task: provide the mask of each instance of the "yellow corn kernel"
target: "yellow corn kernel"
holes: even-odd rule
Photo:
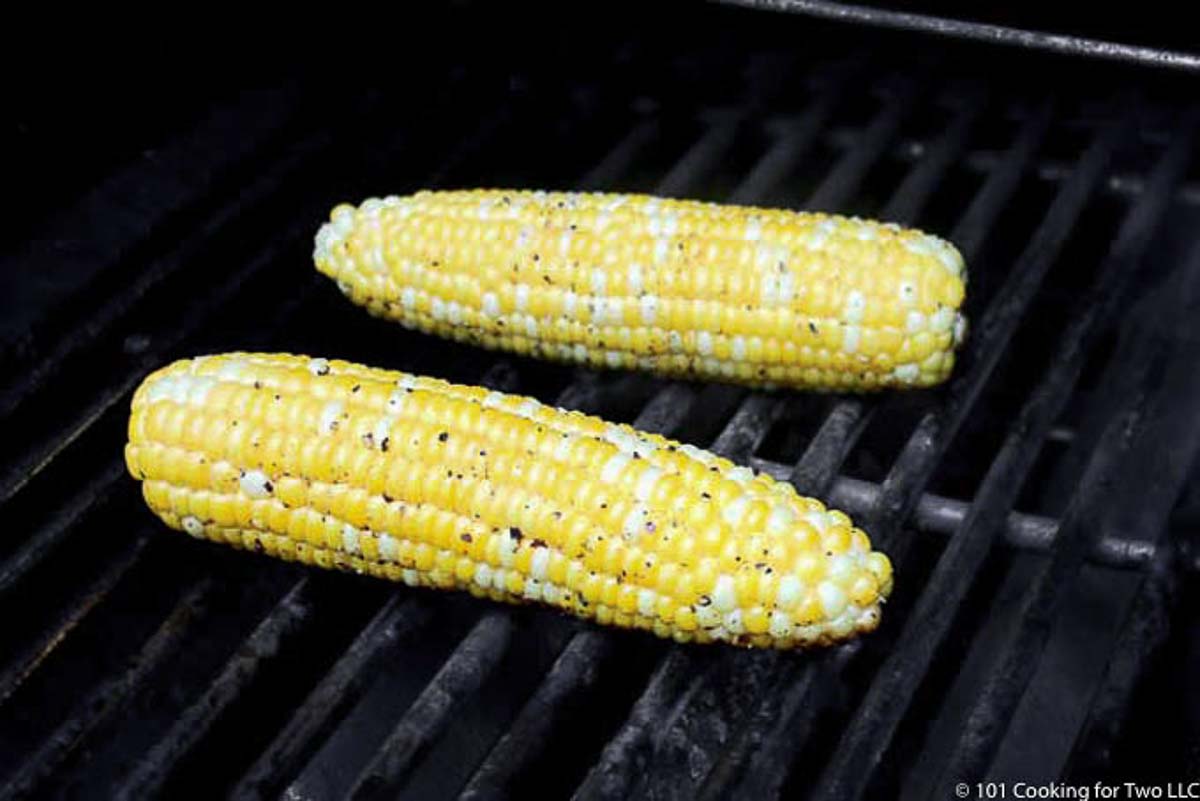
[[[640,368],[667,375],[823,390],[866,390],[933,385],[947,378],[966,329],[961,307],[966,280],[962,257],[949,242],[920,232],[856,218],[618,194],[473,190],[428,192],[336,207],[315,238],[314,259],[317,269],[332,278],[352,301],[407,327],[499,348],[598,367]]]
[[[164,522],[189,534],[307,564],[374,575],[416,586],[465,589],[483,598],[539,601],[603,623],[644,629],[678,640],[782,648],[834,642],[874,628],[892,581],[891,564],[847,518],[765,475],[750,479],[745,469],[693,447],[522,398],[405,374],[301,356],[237,353],[180,361],[149,376],[135,393],[125,456],[131,475],[142,481],[145,501]]]

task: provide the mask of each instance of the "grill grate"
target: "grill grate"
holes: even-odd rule
[[[882,48],[847,54],[841,39],[800,58],[790,51],[737,54],[735,75],[684,51],[676,64],[648,33],[569,91],[543,68],[501,76],[463,67],[399,111],[386,92],[365,92],[332,127],[323,112],[288,93],[257,140],[147,231],[136,226],[110,245],[103,271],[80,278],[88,303],[73,295],[1,361],[11,379],[0,386],[0,508],[19,534],[0,547],[0,608],[11,622],[0,662],[0,797],[88,792],[130,799],[201,792],[238,798],[517,797],[947,797],[948,783],[1011,771],[1041,717],[1036,703],[1058,687],[1064,724],[1036,741],[1043,755],[1025,766],[1044,777],[1105,775],[1148,656],[1168,637],[1174,583],[1196,558],[1178,545],[1168,518],[1199,450],[1197,350],[1186,323],[1200,298],[1200,246],[1174,234],[1176,221],[1196,222],[1199,192],[1190,169],[1198,116],[1123,93],[1098,104],[975,78],[946,83],[935,53],[914,62]],[[181,354],[237,347],[319,352],[521,392],[700,444],[771,473],[852,512],[898,565],[897,593],[877,634],[831,651],[798,655],[677,646],[634,634],[604,631],[537,609],[511,609],[297,568],[165,536],[141,506],[119,460],[127,396],[147,370]],[[512,184],[624,189],[867,214],[948,231],[974,269],[968,303],[974,329],[955,376],[945,389],[907,396],[803,398],[537,364],[405,333],[350,309],[306,266],[314,224],[336,200],[424,186]],[[114,202],[147,166],[139,163],[91,197],[85,211]],[[1081,674],[1058,670],[1074,636],[1086,639],[1095,663]],[[194,132],[184,152],[221,143],[228,127]],[[1034,482],[1052,441],[1066,451]],[[1112,595],[1097,621],[1089,591]]]

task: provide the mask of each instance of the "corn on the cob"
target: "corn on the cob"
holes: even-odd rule
[[[177,362],[149,376],[134,395],[125,460],[152,510],[171,527],[205,538],[290,559],[428,586],[465,589],[500,601],[538,600],[601,623],[645,629],[680,640],[785,648],[833,642],[875,628],[892,582],[891,563],[845,515],[797,494],[792,487],[691,446],[521,397],[347,363],[289,355],[229,354]]]
[[[853,391],[933,385],[947,378],[966,325],[960,311],[966,277],[960,253],[946,241],[890,224],[826,215],[661,199],[648,196],[481,190],[424,193],[336,207],[316,238],[314,261],[356,304],[412,328],[488,347],[597,367],[636,368],[674,376],[707,378],[758,386]]]

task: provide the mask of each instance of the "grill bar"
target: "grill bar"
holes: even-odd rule
[[[513,632],[513,620],[508,612],[489,612],[482,617],[397,725],[356,781],[348,796],[357,799],[393,797],[423,751],[448,724],[453,713],[484,684],[510,644]]]
[[[648,768],[657,749],[656,730],[673,717],[673,710],[678,710],[687,699],[689,689],[696,688],[696,679],[711,660],[711,655],[696,649],[671,648],[658,665],[643,692],[633,706],[628,718],[606,747],[602,756],[573,795],[576,800],[593,799],[629,798],[636,781]]]
[[[744,782],[743,791],[761,797],[776,797],[786,777],[792,754],[798,753],[805,743],[819,709],[820,701],[811,700],[829,696],[839,671],[836,667],[849,663],[848,657],[817,657],[814,662],[791,666],[782,702],[764,701],[767,706],[742,732],[741,738],[762,737],[763,722],[782,711],[795,710],[794,719],[781,718],[775,726],[792,734],[784,740],[773,740],[774,748],[757,751],[744,771],[718,767],[717,774]],[[972,260],[982,247],[984,240],[982,233],[989,229],[1008,199],[1015,192],[1022,174],[1049,128],[1050,108],[1046,105],[1024,124],[1006,158],[1005,169],[996,171],[983,185],[955,229],[952,239],[961,244],[965,259]],[[830,423],[834,416],[827,419],[813,441],[822,443],[819,450],[808,449],[804,458],[811,454],[822,460],[814,465],[797,464],[796,471],[806,471],[805,480],[817,486],[832,486],[842,456],[849,450],[850,443],[840,443],[832,436],[841,430],[855,437],[860,403],[848,401],[842,404],[841,422]],[[708,799],[718,798],[726,789],[714,782],[708,785]],[[733,753],[745,750],[745,746],[734,746]],[[860,514],[874,510],[874,505]]]
[[[944,177],[965,147],[972,130],[984,108],[985,101],[981,91],[973,90],[968,97],[960,101],[960,107],[953,120],[931,146],[929,151],[908,173],[905,179],[879,214],[879,218],[903,224],[914,224],[928,201],[943,182]]]
[[[1163,555],[1148,567],[1106,668],[1104,677],[1075,743],[1066,772],[1075,781],[1102,778],[1111,760],[1112,752],[1122,727],[1127,717],[1136,683],[1143,675],[1148,659],[1165,642],[1170,623],[1169,614],[1171,601],[1178,588],[1177,568],[1172,564],[1169,549],[1162,549]]]
[[[1043,101],[1023,124],[1016,139],[1000,160],[989,172],[985,183],[955,227],[952,238],[966,260],[973,260],[982,252],[985,241],[1003,208],[1013,196],[1035,155],[1048,135],[1054,113],[1053,103]]]
[[[1131,197],[1139,195],[1145,190],[1145,180],[1143,175],[1120,172],[1115,172],[1108,177],[1104,185],[1104,191],[1117,197]],[[1048,183],[1059,183],[1070,175],[1070,166],[1053,160],[1039,163],[1035,173],[1039,180]],[[963,162],[964,166],[974,171],[987,172],[994,168],[995,155],[987,151],[979,151],[967,155]],[[1177,191],[1176,197],[1181,202],[1192,206],[1200,204],[1200,185],[1192,179],[1181,184]]]
[[[895,539],[898,525],[907,516],[954,433],[977,398],[1026,309],[1032,301],[1048,268],[1066,241],[1110,157],[1125,131],[1122,125],[1111,125],[1100,133],[1080,159],[1074,177],[1062,185],[1042,223],[1021,256],[1013,273],[996,295],[968,346],[967,371],[951,383],[944,407],[924,417],[885,480],[868,521],[874,535],[881,537],[898,564],[902,564],[904,554]],[[980,244],[989,221],[981,210],[986,189],[955,230],[964,235],[954,240]],[[986,198],[995,214],[1003,204],[1002,198],[995,195]],[[892,488],[891,500],[883,494]]]
[[[876,506],[866,522],[881,540],[879,544],[902,560],[902,543],[897,536],[898,526],[906,519],[943,453],[983,389],[1054,260],[1066,242],[1127,126],[1114,124],[1105,129],[1082,156],[1076,174],[1061,189],[1013,271],[975,329],[967,348],[967,369],[951,382],[944,405],[922,419],[884,481]],[[983,218],[963,219],[964,241],[971,241],[969,225],[983,224]]]
[[[85,486],[71,499],[57,510],[52,518],[40,527],[17,548],[0,566],[0,599],[4,598],[14,587],[76,528],[80,521],[94,514],[111,500],[116,484],[124,479],[125,471],[123,461],[114,461],[104,468],[99,475]]]
[[[1066,774],[1081,780],[1102,775],[1127,714],[1134,689],[1152,653],[1162,645],[1168,632],[1170,607],[1179,589],[1179,567],[1176,549],[1165,547],[1160,542],[1154,559],[1148,566],[1135,595],[1069,759]],[[1177,361],[1194,365],[1197,357],[1195,339],[1188,336],[1189,322],[1195,319],[1197,300],[1200,295],[1200,248],[1198,244],[1181,266],[1177,280],[1163,287],[1181,300],[1166,325],[1183,332],[1182,357],[1176,356]],[[1151,513],[1133,520],[1133,524],[1148,540],[1161,539],[1168,524],[1161,516],[1160,510],[1166,511],[1167,503],[1156,503],[1152,496],[1146,500]],[[1161,477],[1147,494],[1163,488],[1171,489],[1180,471],[1190,469],[1176,464],[1177,458],[1167,465],[1153,464],[1140,475]],[[1185,456],[1189,433],[1185,431],[1161,440],[1167,443],[1162,452]],[[1169,342],[1150,341],[1143,350],[1151,353],[1169,346]],[[1157,341],[1160,330],[1154,326],[1147,338]]]
[[[787,677],[791,670],[776,653],[732,656],[727,662],[733,665],[734,687],[744,686],[747,690],[743,700],[726,692],[730,682],[705,681],[692,705],[700,710],[690,718],[679,718],[689,724],[693,717],[698,723],[668,739],[669,746],[656,755],[656,762],[666,762],[666,769],[652,773],[641,790],[643,794],[654,798],[692,795],[688,785],[677,780],[681,772],[695,774],[699,753],[715,769],[733,753],[747,751],[749,741],[762,732],[750,728],[746,710],[756,699],[773,696],[769,689],[781,675]],[[931,166],[923,162],[912,169],[887,205],[903,220],[914,219],[940,177],[936,170],[947,170],[953,159],[946,153],[954,151],[982,104],[982,98],[975,96],[969,98],[956,116],[957,121],[931,154]],[[849,399],[833,407],[830,418],[852,420],[863,405],[858,399]],[[746,460],[754,448],[729,455],[723,449],[731,432],[738,430],[732,425],[722,433],[714,450],[735,459]],[[742,406],[762,401],[762,396],[751,396]],[[731,732],[719,738],[712,737],[712,731]],[[862,177],[867,164],[855,173]],[[894,136],[898,128],[892,128],[887,135]],[[727,740],[733,740],[732,748],[726,748]],[[750,438],[742,433],[740,440],[744,442]],[[880,153],[887,143],[881,143]]]
[[[861,798],[874,766],[878,764],[929,665],[945,637],[958,609],[974,582],[1036,458],[1045,435],[1065,405],[1084,363],[1097,323],[1114,304],[1160,222],[1172,187],[1184,170],[1192,137],[1189,131],[1174,143],[1154,173],[1152,192],[1148,192],[1127,216],[1111,253],[1082,304],[1084,312],[1071,323],[1044,379],[1026,404],[989,471],[960,531],[953,537],[930,578],[898,642],[851,723],[816,792],[815,799]],[[1061,548],[1061,530],[1055,544]]]
[[[54,548],[62,543],[73,532],[89,521],[89,513],[95,508],[93,504],[76,518],[68,518],[63,514],[56,515],[49,526],[39,530],[30,544],[19,550],[14,561],[5,564],[3,576],[8,580],[8,586],[14,585],[29,574],[53,553]],[[101,484],[101,491],[106,493],[113,492],[124,475],[124,460],[118,457],[102,467],[101,477],[96,483]],[[140,538],[132,543],[129,549],[134,558],[123,559],[118,563],[123,574],[132,570],[139,562],[142,547]],[[77,620],[83,613],[83,606],[94,606],[100,599],[86,598],[80,608],[67,613],[66,619]],[[280,309],[275,318],[281,319],[294,310],[294,306],[289,305]],[[122,576],[118,575],[112,578],[112,585]],[[129,381],[136,383],[137,376],[132,376]],[[60,638],[56,637],[51,642],[56,645]],[[23,680],[27,674],[23,673],[19,676]]]
[[[171,728],[140,761],[113,796],[119,799],[143,799],[159,793],[169,774],[169,768],[199,742],[218,717],[234,703],[262,668],[262,663],[275,658],[286,642],[298,632],[312,608],[308,579],[301,579],[260,623],[202,696],[180,716]]]
[[[141,557],[149,541],[147,537],[142,536],[137,539],[129,552],[114,561],[79,594],[81,602],[60,615],[43,630],[42,636],[38,637],[19,655],[15,655],[11,662],[0,674],[0,705],[4,704],[15,691],[70,634],[112,591],[118,583]]]
[[[745,398],[712,445],[712,450],[735,462],[743,463],[749,460],[750,454],[756,450],[769,429],[782,414],[784,401],[774,396],[754,393]]]
[[[823,495],[856,440],[869,422],[876,406],[875,401],[854,397],[848,397],[840,400],[823,422],[788,478],[804,494]],[[964,104],[954,121],[924,159],[912,170],[884,208],[880,217],[900,223],[914,223],[958,153],[962,150],[969,134],[984,106],[984,98],[974,93]],[[968,260],[973,254],[965,251]]]
[[[88,735],[126,703],[159,665],[169,657],[186,636],[196,610],[214,590],[213,581],[203,577],[192,586],[141,649],[133,662],[124,672],[103,682],[91,691],[77,707],[83,713],[74,715],[56,729],[43,745],[26,760],[21,767],[0,789],[0,799],[28,796],[47,775],[72,754]]]
[[[1140,430],[1146,402],[1144,387],[1140,387],[1127,404],[1115,414],[1106,432],[1107,441],[1096,453],[1081,481],[1081,492],[1064,519],[1064,540],[1055,551],[1050,564],[1029,590],[1030,601],[1024,602],[1015,630],[1009,633],[1000,663],[990,670],[982,691],[977,694],[961,734],[948,759],[940,768],[929,797],[936,798],[953,779],[983,775],[997,750],[1011,720],[1021,696],[1036,670],[1042,648],[1048,635],[1053,612],[1052,606],[1062,588],[1074,578],[1065,574],[1067,556],[1087,537],[1068,533],[1105,525],[1100,509],[1113,489],[1120,462],[1128,454],[1132,439]],[[1051,588],[1045,581],[1052,571],[1056,586]],[[1028,668],[1015,663],[1018,659],[1029,659]],[[1076,543],[1064,542],[1069,538]]]
[[[546,750],[557,727],[566,722],[563,710],[576,698],[589,692],[599,680],[601,666],[607,663],[614,650],[614,641],[605,633],[587,628],[571,638],[534,694],[526,704],[510,728],[489,754],[460,796],[461,801],[498,801],[511,796],[510,783],[515,775],[528,764],[532,755]]]
[[[790,469],[785,466],[778,477],[789,479],[801,494],[824,497],[850,450],[868,423],[875,407],[874,403],[858,398],[847,398],[839,401],[831,412],[825,418],[795,467]]]
[[[660,721],[661,731],[656,735],[653,768],[645,772],[635,790],[635,798],[692,800],[704,787],[706,777],[720,760],[729,756],[731,748],[736,749],[741,738],[735,736],[753,710],[756,701],[780,688],[783,676],[787,671],[786,658],[778,652],[749,652],[721,653],[711,669],[697,676],[680,698],[669,716]]]
[[[261,799],[271,796],[279,789],[280,777],[292,774],[318,738],[362,693],[386,658],[396,655],[396,647],[416,637],[430,622],[432,610],[418,599],[408,599],[405,593],[392,596],[355,638],[345,652],[308,696],[272,743],[258,758],[229,795],[236,799]]]
[[[696,183],[696,176],[706,173],[733,147],[743,118],[741,114],[729,110],[712,113],[712,119],[703,135],[671,169],[656,187],[656,194],[668,197],[685,196]]]
[[[661,127],[657,118],[652,117],[637,122],[620,142],[609,153],[606,157],[583,177],[580,183],[582,187],[602,187],[607,185],[613,176],[625,174],[640,153],[659,135]]]
[[[730,202],[738,204],[750,204],[764,197],[801,163],[817,140],[834,110],[837,100],[833,91],[822,94],[804,115],[797,119],[779,123],[775,132],[775,141],[768,151],[757,162],[741,184],[730,196]]]
[[[953,536],[968,515],[969,503],[925,492],[920,496],[911,521],[919,531]],[[1158,555],[1160,548],[1144,541],[1133,539],[1124,534],[1100,539],[1087,557],[1092,563],[1122,569],[1143,569]],[[1059,527],[1058,520],[1046,516],[1012,512],[1007,517],[1003,532],[1006,544],[1021,550],[1044,552],[1051,550]],[[830,504],[854,516],[865,514],[875,504],[880,490],[877,484],[845,476],[838,476],[829,487],[819,494],[829,499]],[[786,480],[795,471],[786,465],[752,456],[749,462],[752,466],[781,480]],[[1200,564],[1194,555],[1180,554],[1184,557],[1179,567],[1194,572],[1200,569]]]
[[[1169,479],[1154,487],[1169,487],[1157,510],[1143,507],[1144,498],[1114,491],[1112,475],[1120,469],[1126,453],[1132,446],[1133,431],[1143,425],[1145,393],[1139,392],[1133,408],[1114,419],[1109,436],[1103,437],[1073,502],[1065,514],[1051,559],[1038,575],[1022,607],[1019,625],[1009,640],[1002,660],[991,674],[968,719],[966,731],[943,773],[944,778],[981,776],[992,756],[1034,671],[1049,634],[1049,624],[1066,588],[1075,576],[1097,532],[1106,530],[1097,510],[1117,496],[1142,515],[1161,514],[1160,523],[1153,531],[1161,530],[1170,504],[1178,493],[1179,486]],[[1063,387],[1053,387],[1064,395],[1079,373],[1097,320],[1116,303],[1159,223],[1171,193],[1191,159],[1197,116],[1191,114],[1151,179],[1144,201],[1136,206],[1127,221],[1101,274],[1091,308],[1067,334],[1053,375]],[[1194,446],[1192,429],[1183,427],[1181,439],[1165,439],[1158,446],[1182,454],[1184,465],[1175,481],[1182,481]],[[1176,424],[1191,423],[1193,415],[1175,415]],[[1144,375],[1149,371],[1149,359],[1137,369]],[[1176,386],[1157,390],[1160,397]],[[1038,393],[1030,404],[1044,401]]]
[[[576,799],[628,796],[644,773],[639,766],[653,754],[656,762],[664,756],[646,724],[656,719],[660,722],[668,717],[665,704],[674,700],[681,709],[693,695],[710,708],[715,708],[711,683],[698,676],[677,700],[668,693],[647,691],[635,706],[634,712],[576,792]],[[845,154],[818,187],[805,205],[811,207],[830,207],[849,197],[897,132],[916,95],[916,84],[905,83],[884,101],[883,108],[863,132],[860,145]],[[748,458],[781,409],[781,400],[755,393],[746,398],[733,418],[714,443],[713,451],[729,458]],[[749,681],[750,686],[767,680],[776,663],[775,655],[767,654],[756,664],[764,671],[761,678],[757,671]],[[688,793],[688,786],[678,780],[670,786],[645,788],[650,792]],[[678,749],[696,745],[691,734],[683,733],[676,740],[676,755],[680,756]],[[724,745],[723,741],[706,743],[704,758],[711,759]],[[673,648],[662,664],[681,658],[676,656],[683,649]],[[725,452],[726,447],[736,449],[733,453]],[[680,771],[668,771],[678,778]]]
[[[880,158],[910,112],[918,95],[918,85],[916,81],[904,80],[885,100],[884,108],[859,138],[856,145],[843,156],[804,204],[805,209],[837,209],[844,208],[865,177],[867,172]]]
[[[71,425],[66,433],[17,461],[0,480],[0,506],[7,503],[129,394],[145,374],[160,363],[163,353],[173,348],[210,322],[215,313],[234,299],[252,279],[270,267],[279,255],[272,249],[239,272],[231,276],[209,295],[197,300],[182,311],[177,328],[162,338],[113,384],[98,392]],[[310,226],[307,220],[296,220],[280,238],[286,243],[299,243]]]

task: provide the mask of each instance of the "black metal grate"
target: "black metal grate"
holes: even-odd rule
[[[1112,96],[986,77],[954,62],[959,79],[945,80],[947,53],[909,54],[834,32],[801,52],[724,10],[705,11],[705,34],[671,49],[650,29],[577,74],[541,64],[501,71],[481,57],[414,95],[405,88],[361,93],[334,120],[294,89],[256,95],[253,142],[239,136],[243,97],[146,162],[123,168],[55,224],[72,233],[121,205],[138,224],[115,228],[67,273],[75,283],[2,358],[0,507],[10,535],[0,542],[0,612],[6,621],[0,665],[0,796],[310,798],[350,797],[809,798],[950,797],[948,782],[990,776],[1046,779],[1108,775],[1131,700],[1154,650],[1167,639],[1178,577],[1198,566],[1170,516],[1200,446],[1200,348],[1191,323],[1200,301],[1200,188],[1193,164],[1197,111],[1141,96],[1136,75]],[[143,509],[119,459],[128,393],[148,370],[175,356],[234,347],[319,353],[513,390],[691,441],[773,474],[854,514],[898,565],[897,592],[876,635],[834,650],[799,655],[676,646],[639,635],[597,629],[543,610],[507,608],[313,571],[166,536]],[[336,201],[427,186],[510,184],[641,191],[869,214],[949,233],[972,266],[968,310],[974,329],[952,382],[935,392],[873,397],[805,397],[568,369],[465,348],[402,331],[352,310],[307,266],[315,224]],[[57,258],[40,239],[11,261]]]

